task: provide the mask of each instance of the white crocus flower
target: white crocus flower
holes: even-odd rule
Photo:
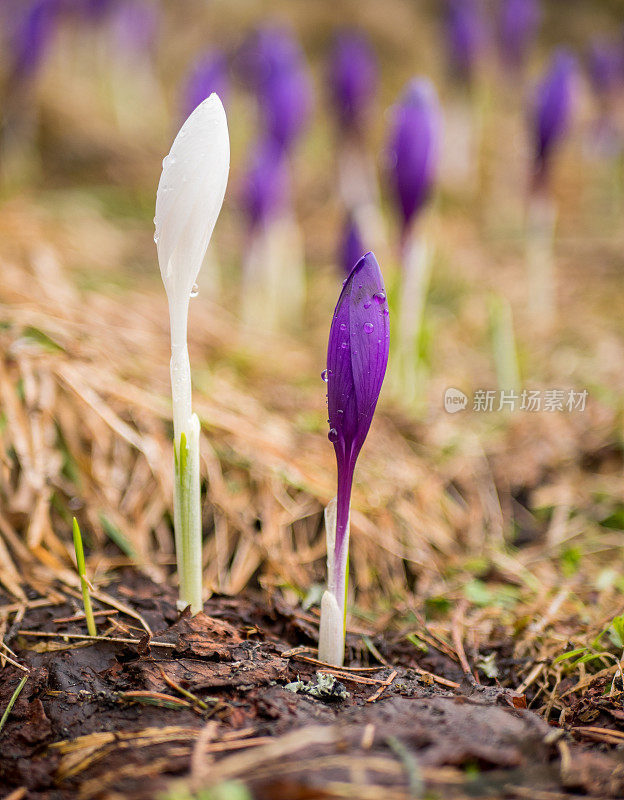
[[[190,605],[192,614],[202,609],[201,523],[199,468],[199,422],[191,407],[191,379],[187,343],[187,325],[189,301],[217,219],[221,209],[229,173],[230,148],[226,114],[220,99],[214,93],[195,109],[183,125],[173,143],[169,155],[165,157],[157,193],[154,237],[157,247],[160,270],[168,298],[172,348],[171,367],[176,475],[174,504],[176,549],[180,582],[180,607]]]

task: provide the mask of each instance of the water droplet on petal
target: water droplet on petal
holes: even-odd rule
[[[386,299],[386,295],[384,291],[379,291],[374,294],[373,297],[380,303],[384,302]]]
[[[340,325],[340,329],[341,331],[345,331],[347,328],[347,327],[346,323],[341,323]]]
[[[198,283],[194,283],[190,293],[190,297],[193,298],[198,296],[199,292],[199,288],[197,284]]]
[[[157,244],[159,240],[159,235],[156,233],[154,233],[154,242]]]
[[[363,305],[363,307],[366,311],[369,307],[370,309],[371,304],[372,304],[370,300],[367,300]]]
[[[384,316],[388,316],[389,314],[389,310],[388,308],[384,308],[383,310],[383,314]]]
[[[326,369],[324,369],[321,374],[321,378],[326,384],[328,381],[328,377],[329,371]]]
[[[372,333],[374,329],[374,325],[370,322],[366,322],[363,326],[364,332],[368,334]]]
[[[328,433],[328,438],[330,442],[336,442],[338,439],[338,433],[336,429],[331,427]]]
[[[344,341],[343,343],[342,341],[341,348],[343,349],[347,349],[349,345],[348,346],[348,342]]]

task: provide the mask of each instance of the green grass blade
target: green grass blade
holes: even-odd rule
[[[25,675],[21,680],[10,699],[7,707],[0,720],[0,732],[2,731],[5,724],[15,703],[17,700],[29,676]]]
[[[75,516],[73,519],[73,538],[79,576],[80,578],[85,616],[89,635],[96,636],[97,632],[89,591],[89,584],[86,575],[86,571],[84,553],[81,532]]]

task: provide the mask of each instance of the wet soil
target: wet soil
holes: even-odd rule
[[[373,643],[387,666],[377,661],[355,633],[348,636],[348,670],[329,670],[313,662],[318,631],[315,615],[288,607],[279,597],[213,597],[195,618],[177,613],[173,591],[129,572],[108,592],[141,614],[153,633],[150,638],[135,619],[121,613],[98,616],[100,632],[134,642],[62,640],[58,633],[85,634],[84,621],[58,622],[76,614],[75,602],[31,608],[5,639],[31,673],[0,734],[0,797],[30,800],[187,798],[202,789],[202,799],[251,797],[265,800],[342,797],[373,798],[543,798],[624,796],[624,761],[616,749],[579,743],[526,708],[526,699],[511,690],[476,684],[451,658],[432,650],[425,655],[379,637]],[[8,662],[0,672],[0,713],[4,710],[24,673]],[[250,794],[227,794],[232,781],[244,783]],[[19,632],[54,633],[53,637],[30,636]]]

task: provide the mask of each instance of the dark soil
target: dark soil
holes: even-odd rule
[[[242,781],[254,797],[269,800],[306,798],[515,797],[550,800],[578,795],[624,797],[624,762],[617,753],[579,744],[526,708],[526,700],[509,690],[478,685],[463,675],[457,663],[436,652],[420,657],[389,641],[374,640],[388,666],[378,666],[355,634],[349,636],[347,664],[362,666],[362,670],[342,672],[324,698],[284,688],[297,680],[315,685],[317,671],[327,671],[312,662],[318,629],[315,616],[292,609],[275,597],[268,603],[252,596],[212,598],[196,618],[177,614],[172,590],[130,573],[109,592],[141,613],[153,632],[152,639],[174,647],[154,646],[135,620],[118,613],[112,636],[141,639],[139,644],[67,641],[57,638],[37,638],[9,631],[9,645],[31,672],[0,736],[0,796],[30,800],[182,798],[204,786],[222,786],[201,798],[235,797],[218,793],[230,781]],[[79,608],[68,604],[30,609],[18,626],[22,631],[85,633],[84,622],[57,623]],[[7,663],[0,684],[0,714],[5,709],[23,673]],[[103,615],[97,618],[102,632],[110,627]],[[183,782],[171,790],[175,777]]]

